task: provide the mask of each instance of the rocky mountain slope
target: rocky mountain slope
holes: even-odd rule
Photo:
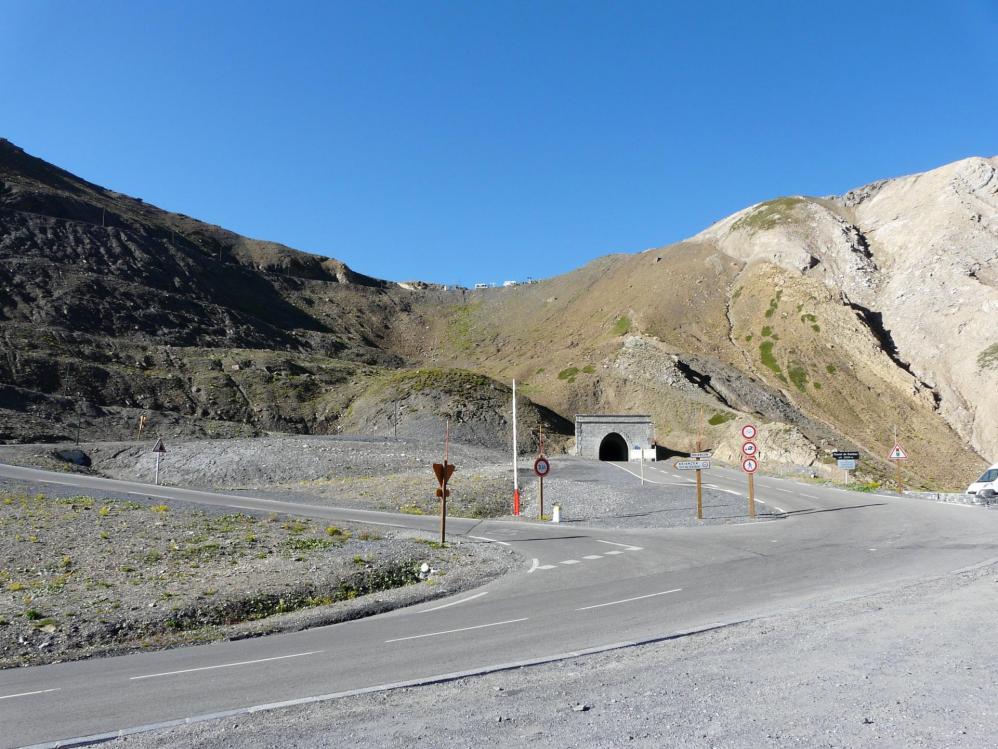
[[[93,185],[0,141],[0,433],[6,441],[70,437],[78,421],[90,439],[132,437],[141,411],[153,413],[158,431],[201,436],[251,434],[266,431],[387,433],[393,426],[396,400],[410,433],[439,430],[440,416],[450,417],[466,441],[495,445],[507,439],[505,383],[516,376],[524,395],[547,408],[523,405],[533,423],[564,434],[574,413],[603,410],[652,412],[660,443],[675,450],[691,449],[699,431],[720,457],[736,457],[737,425],[749,419],[762,425],[763,461],[829,471],[829,449],[856,447],[864,453],[866,474],[887,475],[886,456],[895,427],[912,458],[905,467],[905,480],[932,486],[958,486],[988,458],[998,455],[998,331],[998,159],[968,159],[919,175],[880,182],[836,198],[787,197],[751,206],[681,243],[637,254],[606,256],[562,277],[511,289],[449,290],[426,283],[398,284],[358,275],[338,261],[246,238]]]

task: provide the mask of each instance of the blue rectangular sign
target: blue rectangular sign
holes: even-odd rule
[[[837,461],[838,468],[846,470],[852,470],[856,469],[857,465],[857,461],[853,459],[841,459]]]

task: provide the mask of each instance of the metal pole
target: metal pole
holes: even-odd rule
[[[540,512],[539,516],[541,520],[543,520],[544,514],[544,478],[542,475],[539,479],[540,492],[539,496],[540,508]]]
[[[754,494],[754,473],[749,473],[748,481],[749,487],[749,516],[753,518],[756,517],[755,501]]]
[[[161,453],[157,452],[156,455],[156,460],[155,481],[155,485],[159,486],[160,463]]]
[[[643,456],[644,452],[644,449],[639,447],[640,452],[639,453],[640,469],[641,481],[642,487],[645,483],[643,467],[644,460]]]
[[[394,406],[394,439],[398,440],[397,439],[397,431],[399,416],[399,405],[396,399]]]
[[[514,378],[512,382],[512,402],[513,440],[513,472],[514,494],[514,514],[519,515],[519,498],[517,454],[517,422],[516,399],[516,382]]]
[[[702,473],[699,469],[695,471],[696,475],[697,510],[697,519],[702,520],[703,518],[702,491]]]

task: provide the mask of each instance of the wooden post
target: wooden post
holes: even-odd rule
[[[749,473],[748,481],[749,489],[749,516],[753,518],[756,517],[755,501],[754,496],[754,473]]]

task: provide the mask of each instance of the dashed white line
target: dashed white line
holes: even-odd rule
[[[139,680],[196,672],[254,664],[300,657],[322,653],[325,651],[319,650],[281,656],[238,662],[173,671],[130,677],[130,680]]]
[[[520,619],[509,620],[498,622],[461,628],[444,631],[416,635],[386,640],[385,643],[391,643],[455,633],[465,631],[475,630],[483,628],[498,626],[526,621],[529,618],[518,618]]]
[[[560,562],[559,563],[563,565],[572,565],[581,563],[577,560],[573,559],[567,559],[569,560],[564,560]]]
[[[603,553],[606,555],[619,555],[624,553],[623,551],[613,550]]]
[[[500,544],[500,545],[511,546],[511,544],[507,542],[494,539],[486,537],[474,536],[469,536],[469,538]]]
[[[61,688],[52,688],[50,689],[40,690],[0,696],[0,700],[10,699],[15,698],[61,691]]]
[[[588,560],[593,560],[602,558],[602,555],[587,555],[582,558]]]
[[[802,493],[800,496],[808,498],[817,499],[819,498],[816,495],[806,494]]]
[[[539,559],[533,557],[531,566],[527,573],[528,574],[533,572],[539,568]]]
[[[626,599],[593,605],[576,609],[576,611],[582,611],[634,601],[650,598],[677,592],[683,590],[678,588],[661,592],[644,595]]]
[[[545,565],[541,565],[536,569],[542,570],[546,570],[555,569],[557,565],[547,564],[543,564]]]
[[[464,603],[488,594],[488,591],[484,591],[479,593],[454,601],[431,608],[420,611],[419,613],[427,613],[463,603]]]

